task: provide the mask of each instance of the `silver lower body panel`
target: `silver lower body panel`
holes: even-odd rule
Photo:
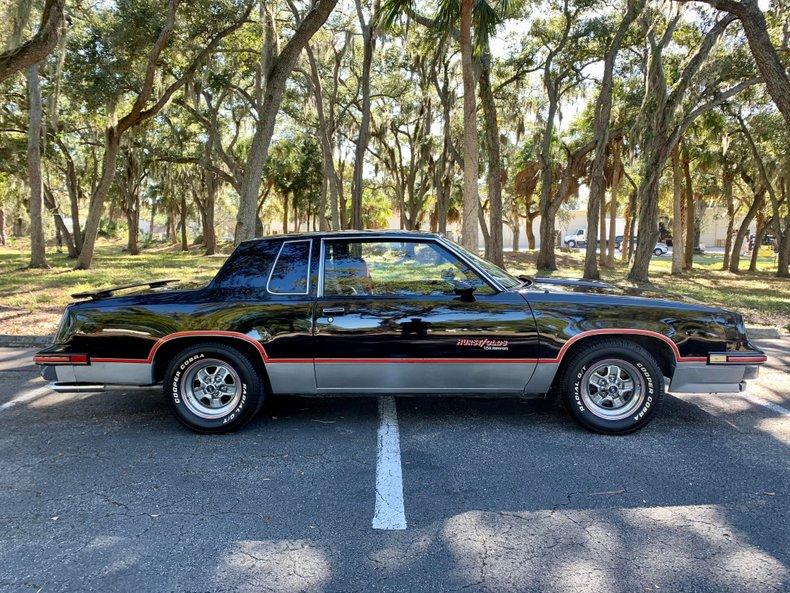
[[[678,363],[669,385],[668,391],[676,393],[739,393],[745,389],[745,380],[757,378],[759,371],[759,365],[721,365],[701,363]]]
[[[55,367],[58,383],[110,384],[139,385],[149,385],[153,383],[152,370],[152,365],[147,363],[98,362],[87,365],[60,365]]]
[[[506,392],[523,393],[535,370],[535,363],[412,363],[387,362],[363,363],[329,363],[315,362],[315,375],[317,392],[402,393],[416,392],[489,393]]]

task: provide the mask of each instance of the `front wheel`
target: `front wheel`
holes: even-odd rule
[[[604,340],[576,353],[565,367],[560,382],[561,397],[565,408],[579,424],[591,431],[607,434],[626,434],[642,428],[650,422],[659,410],[663,397],[663,375],[655,358],[644,348],[638,344],[625,340]]]
[[[655,254],[653,255],[659,256],[663,255],[663,250],[659,249],[660,248],[655,248],[653,252]]]
[[[569,240],[567,243],[568,247],[572,248],[576,248],[577,244],[575,240]]]
[[[234,431],[251,419],[262,405],[264,397],[263,381],[257,368],[244,354],[234,348],[218,343],[208,343],[187,348],[176,355],[171,362],[165,374],[164,391],[171,410],[179,421],[192,430],[202,433],[222,433]]]

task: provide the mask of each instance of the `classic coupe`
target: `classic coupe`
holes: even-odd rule
[[[233,252],[209,284],[199,289],[167,290],[167,280],[80,293],[66,309],[53,344],[34,357],[57,392],[86,392],[161,386],[175,417],[192,430],[205,433],[234,431],[253,417],[268,396],[344,394],[444,394],[559,398],[571,416],[588,430],[619,435],[644,427],[658,412],[665,392],[741,392],[747,379],[755,378],[766,356],[749,342],[741,316],[715,307],[680,301],[664,293],[619,288],[603,282],[517,277],[440,235],[416,232],[352,231],[283,235],[244,242]],[[132,293],[115,294],[141,285],[148,288]]]

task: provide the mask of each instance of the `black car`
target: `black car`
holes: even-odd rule
[[[39,352],[35,359],[57,392],[88,392],[162,385],[171,409],[182,423],[199,432],[222,432],[236,429],[255,415],[267,397],[282,394],[454,394],[534,396],[557,395],[574,418],[590,430],[615,434],[638,430],[655,416],[663,396],[666,377],[673,392],[741,392],[767,357],[750,344],[740,315],[717,308],[671,300],[666,294],[622,289],[601,282],[517,278],[438,234],[370,231],[298,234],[241,243],[208,285],[197,290],[165,290],[157,282],[147,291],[115,296],[116,288],[74,295],[84,300],[67,306],[53,346]]]

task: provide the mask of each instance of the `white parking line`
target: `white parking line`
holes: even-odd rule
[[[23,392],[15,398],[0,405],[0,411],[3,411],[36,398],[50,393],[52,391],[47,387],[38,387]]]
[[[404,508],[402,474],[398,424],[395,400],[392,396],[380,397],[378,401],[380,421],[378,433],[376,479],[375,496],[375,507],[372,525],[373,529],[396,530],[402,530],[407,528]]]
[[[757,404],[777,413],[781,415],[790,415],[790,410],[780,405],[756,396],[740,394],[720,394],[723,395],[728,395],[734,397],[740,397],[750,402]]]

